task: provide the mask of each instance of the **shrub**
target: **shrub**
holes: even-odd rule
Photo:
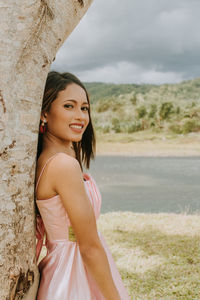
[[[178,105],[175,112],[177,113],[175,114],[180,114],[181,109],[180,108]]]
[[[190,114],[189,113],[185,113],[183,117],[186,118],[190,118]]]
[[[182,134],[183,133],[180,125],[178,124],[172,124],[169,126],[169,130],[170,130],[174,133],[178,134]]]
[[[186,121],[183,125],[182,130],[184,134],[186,134],[192,132],[196,132],[200,130],[200,124],[199,124],[194,120],[190,120]]]
[[[198,119],[199,115],[197,111],[191,111],[190,114],[190,118],[192,118],[197,117]]]
[[[110,127],[111,126],[107,125],[103,127],[102,130],[103,133],[109,133],[110,131]]]
[[[121,129],[120,124],[115,125],[113,127],[113,131],[114,129],[115,133],[120,133],[121,131]]]
[[[96,111],[100,113],[103,112],[107,111],[108,110],[112,107],[113,103],[113,99],[112,98],[110,99],[103,99],[99,100],[96,107]]]
[[[99,112],[99,113],[107,111],[110,107],[110,104],[107,102],[103,102],[102,104],[101,100],[98,104],[97,108],[97,112]]]
[[[139,120],[140,119],[144,117],[147,113],[146,107],[143,105],[139,107],[138,107],[136,111],[137,111],[138,115]]]
[[[135,94],[130,100],[133,105],[136,105],[137,101],[137,96]]]
[[[119,124],[119,119],[117,118],[113,118],[111,121],[112,125],[114,126]]]
[[[97,125],[95,124],[94,123],[95,131],[102,132],[102,129],[101,125]]]
[[[145,130],[151,127],[150,126],[150,125],[147,119],[142,119],[141,122],[141,130]]]
[[[149,111],[148,117],[150,118],[154,118],[155,115],[157,111],[157,105],[155,104],[151,104],[150,113]]]
[[[114,102],[111,107],[112,111],[114,112],[118,112],[122,111],[122,105],[118,103],[120,102]]]
[[[113,126],[112,129],[117,133],[121,132],[120,122],[119,119],[115,118],[114,117],[111,121]]]
[[[154,124],[156,123],[152,121],[150,124],[150,127],[155,127],[156,124]]]
[[[166,102],[162,103],[159,113],[159,114],[161,118],[161,119],[165,119],[169,118],[170,115],[173,111],[173,104],[170,102]]]
[[[127,132],[130,133],[136,132],[142,130],[142,127],[140,122],[135,122],[130,124],[129,124],[127,128]]]

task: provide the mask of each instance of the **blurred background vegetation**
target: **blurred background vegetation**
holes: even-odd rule
[[[171,134],[177,135],[200,131],[200,78],[182,82],[178,84],[148,85],[150,84],[139,85],[133,84],[119,84],[97,83],[85,83],[86,87],[89,92],[92,110],[93,121],[97,134],[116,134],[121,133],[132,134],[141,131],[149,131],[154,133]]]

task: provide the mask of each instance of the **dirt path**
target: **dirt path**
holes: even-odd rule
[[[155,140],[153,141],[147,140],[145,141],[136,141],[127,143],[119,142],[107,142],[101,141],[97,142],[97,155],[120,155],[141,156],[200,156],[200,141],[184,140],[178,140],[180,141],[172,140]]]

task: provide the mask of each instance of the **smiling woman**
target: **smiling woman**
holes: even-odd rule
[[[42,121],[48,123],[48,130],[44,138],[44,143],[45,147],[49,147],[49,143],[60,144],[61,139],[63,145],[66,151],[66,146],[72,145],[72,141],[76,142],[80,141],[85,130],[89,122],[89,116],[88,112],[89,106],[86,95],[85,91],[81,87],[74,83],[72,83],[64,90],[59,92],[58,96],[52,103],[48,111],[43,112],[41,117]],[[73,97],[78,100],[71,100],[72,96]]]
[[[90,105],[88,93],[84,86],[77,77],[69,73],[65,73],[61,74],[52,70],[48,75],[45,88],[42,107],[40,130],[38,145],[37,158],[39,158],[41,152],[53,145],[53,148],[57,147],[64,152],[68,151],[68,154],[72,154],[72,148],[74,151],[74,157],[76,157],[82,167],[82,160],[89,169],[90,158],[94,158],[95,146],[95,136],[91,118],[90,115]],[[55,148],[53,152],[57,151]]]
[[[90,114],[90,104],[88,94],[83,84],[74,75],[67,73],[62,74],[52,71],[47,77],[42,108],[37,160],[36,179],[37,226],[36,231],[37,242],[36,251],[38,262],[45,234],[46,240],[47,255],[40,261],[38,266],[41,275],[37,298],[39,300],[129,300],[128,295],[111,254],[102,235],[97,229],[96,221],[100,215],[101,203],[101,195],[93,178],[89,175],[82,172],[82,162],[89,169],[90,158],[94,158],[95,146],[95,137]]]

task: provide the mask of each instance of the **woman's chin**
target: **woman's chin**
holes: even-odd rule
[[[78,136],[80,137],[76,137],[72,138],[72,142],[80,142],[82,140],[82,136]]]

